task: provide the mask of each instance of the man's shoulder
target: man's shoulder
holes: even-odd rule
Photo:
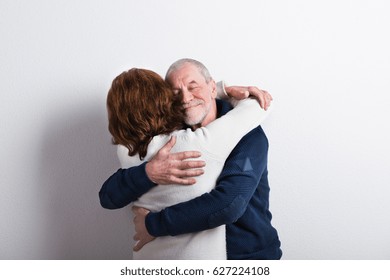
[[[229,155],[229,160],[238,157],[243,157],[256,155],[260,154],[267,153],[269,145],[268,140],[261,126],[258,126],[251,131],[242,138]]]
[[[258,126],[245,135],[239,142],[235,147],[231,153],[239,151],[241,152],[245,150],[248,153],[252,152],[253,149],[268,149],[268,140],[266,135],[264,131],[261,126]],[[232,106],[228,101],[224,100],[216,99],[218,115],[219,118],[234,108]]]
[[[217,111],[217,118],[218,118],[224,115],[228,112],[233,109],[233,107],[228,101],[219,99],[216,99]]]
[[[237,145],[237,146],[242,145],[246,145],[252,143],[260,143],[264,142],[268,144],[268,140],[266,135],[264,131],[261,126],[258,126],[252,130],[248,133],[241,139]]]

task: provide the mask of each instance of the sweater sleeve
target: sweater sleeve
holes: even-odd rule
[[[142,195],[147,192],[156,185],[148,177],[145,170],[146,161],[140,165],[125,169],[120,169],[108,178],[103,184],[99,193],[100,202],[102,207],[109,209],[116,209],[124,207],[136,200]]]
[[[262,129],[259,127],[253,130],[242,139],[229,156],[226,162],[223,170],[217,181],[217,185],[212,191],[194,199],[168,207],[161,211],[156,213],[149,213],[146,218],[146,227],[150,234],[154,236],[164,236],[169,235],[173,236],[181,234],[200,231],[235,222],[245,211],[249,202],[257,188],[262,174],[266,171],[268,147],[268,141]]]
[[[228,100],[229,100],[229,97],[226,92],[225,89],[226,84],[225,81],[222,80],[216,83],[217,96],[217,99]]]
[[[195,131],[196,137],[196,141],[203,144],[204,149],[215,156],[222,158],[224,162],[232,150],[237,144],[246,134],[257,126],[261,124],[268,115],[270,111],[262,109],[256,100],[251,99],[240,100],[236,107],[223,116],[215,120],[206,126],[199,128]],[[223,140],[223,144],[221,144],[222,138]]]

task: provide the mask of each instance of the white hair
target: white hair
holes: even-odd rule
[[[208,69],[200,62],[196,60],[188,58],[184,58],[178,60],[171,65],[167,71],[166,75],[165,76],[165,80],[167,81],[169,76],[172,72],[176,71],[181,68],[184,64],[188,63],[193,65],[198,69],[201,74],[205,79],[208,84],[212,79],[212,77],[210,74]]]

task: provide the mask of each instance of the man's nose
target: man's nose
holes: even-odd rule
[[[188,89],[183,89],[182,92],[182,99],[183,103],[188,103],[193,99],[193,95],[191,93]]]

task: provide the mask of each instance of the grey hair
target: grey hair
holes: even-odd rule
[[[171,65],[167,71],[166,75],[165,76],[165,80],[167,81],[169,76],[172,72],[176,71],[181,68],[184,64],[188,63],[194,65],[198,69],[201,74],[205,79],[208,84],[212,79],[213,79],[209,72],[209,70],[200,62],[196,60],[188,58],[184,58],[178,60]]]

